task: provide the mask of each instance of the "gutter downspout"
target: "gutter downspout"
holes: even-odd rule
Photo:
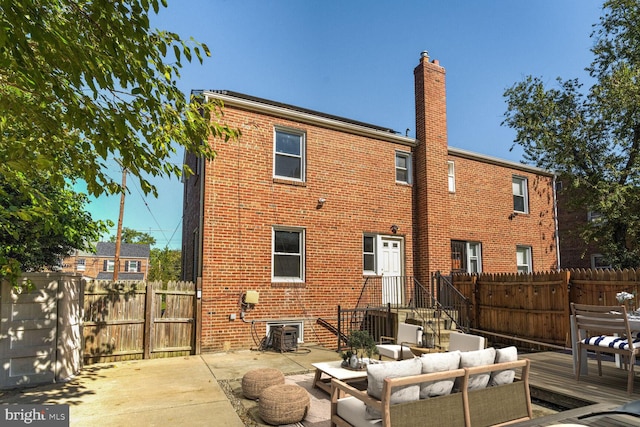
[[[204,200],[205,185],[206,169],[206,160],[203,158],[201,158],[202,164],[200,178],[200,196],[199,194],[200,202],[200,211],[198,229],[198,258],[196,275],[196,279],[202,280],[203,272],[203,237],[204,215],[205,211]],[[209,99],[208,95],[204,95],[205,104]]]
[[[557,186],[557,174],[554,173],[553,178],[553,189],[554,211],[555,237],[556,247],[557,259],[558,263],[557,268],[558,272],[561,268],[560,255],[559,239],[558,224],[558,215],[557,192],[556,190]]]

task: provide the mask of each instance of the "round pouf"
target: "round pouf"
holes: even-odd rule
[[[244,396],[248,399],[257,399],[263,390],[273,385],[284,384],[284,375],[280,370],[273,368],[262,368],[249,371],[242,377],[242,391]]]
[[[271,386],[263,390],[259,397],[259,414],[263,421],[269,424],[275,425],[290,424],[302,421],[306,416],[310,408],[310,398],[308,393],[303,387],[292,384],[280,384]]]

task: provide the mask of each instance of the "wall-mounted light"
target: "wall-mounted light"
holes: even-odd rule
[[[511,213],[508,217],[509,220],[512,220],[519,215],[518,214],[517,212],[512,212],[514,213]]]
[[[399,228],[396,224],[392,224],[394,225],[391,225],[391,232],[394,234],[396,234]]]
[[[316,210],[317,209],[321,209],[324,205],[326,201],[326,199],[324,198],[319,198],[317,202]]]

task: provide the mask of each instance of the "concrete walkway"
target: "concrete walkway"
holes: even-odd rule
[[[245,425],[240,418],[218,382],[240,379],[249,370],[261,367],[277,367],[287,375],[313,371],[311,363],[340,359],[336,352],[312,344],[287,353],[248,351],[221,353],[211,353],[195,356],[133,361],[86,366],[77,377],[67,382],[17,390],[0,392],[0,404],[68,404],[70,408],[70,426],[98,425],[103,426],[211,426],[240,427]]]

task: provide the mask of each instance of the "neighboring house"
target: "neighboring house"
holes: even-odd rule
[[[597,226],[602,217],[598,212],[590,210],[586,207],[582,208],[578,208],[571,206],[568,202],[568,191],[576,191],[573,189],[563,188],[562,182],[561,178],[558,182],[557,198],[558,212],[558,226],[560,254],[560,267],[566,269],[588,269],[611,268],[611,265],[607,262],[596,243],[586,244],[580,236],[580,232],[589,224]]]
[[[92,253],[83,251],[78,251],[63,259],[62,266],[62,272],[70,272],[79,273],[87,277],[103,280],[112,280],[115,267],[115,242],[98,242],[96,245],[96,253]],[[120,250],[120,263],[118,273],[118,280],[146,280],[149,268],[150,250],[150,244],[134,244],[122,243]]]
[[[457,271],[524,272],[557,269],[558,263],[554,184],[555,176],[547,171],[447,146],[445,69],[424,54],[414,72],[416,93],[416,138],[410,138],[386,128],[228,91],[202,91],[202,96],[224,102],[224,116],[215,119],[241,131],[241,137],[233,141],[209,140],[218,157],[208,162],[188,154],[185,160],[195,174],[184,181],[183,242],[183,279],[202,281],[202,330],[200,340],[203,352],[256,346],[274,324],[290,324],[299,330],[299,340],[334,345],[337,337],[315,323],[318,317],[336,323],[337,307],[354,308],[368,278],[403,276],[429,287],[432,273]],[[250,296],[259,300],[255,304],[245,301]]]

